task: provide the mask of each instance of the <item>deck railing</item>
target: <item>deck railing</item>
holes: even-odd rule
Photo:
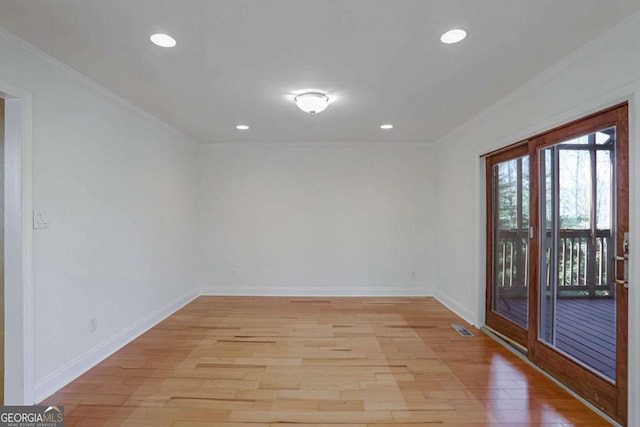
[[[558,278],[559,296],[565,296],[606,297],[611,295],[612,291],[610,252],[612,242],[610,230],[597,230],[593,239],[590,230],[574,230],[564,229],[559,231],[558,260]],[[528,290],[529,230],[501,229],[498,234],[495,257],[496,261],[497,285],[502,295],[524,296]],[[550,284],[550,269],[546,269],[548,273],[546,279],[547,288]],[[547,264],[549,259],[549,250],[546,254]],[[551,236],[550,231],[547,236],[550,242]]]

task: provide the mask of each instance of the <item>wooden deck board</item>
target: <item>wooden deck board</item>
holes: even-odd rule
[[[475,336],[468,338],[458,336],[449,323],[465,323],[432,298],[337,298],[333,299],[200,297],[43,402],[66,406],[66,426],[137,425],[182,426],[309,426],[396,427],[434,424],[455,426],[492,425],[608,425],[605,421],[562,389],[487,336],[472,328]]]
[[[616,345],[615,300],[608,298],[591,299],[587,298],[558,298],[556,344],[559,349],[577,360],[590,366],[598,372],[611,379],[615,378],[615,353]],[[509,304],[510,310],[503,299],[499,301],[498,312],[506,317],[514,320],[519,324],[524,324],[527,312],[525,299],[510,298],[505,300]]]

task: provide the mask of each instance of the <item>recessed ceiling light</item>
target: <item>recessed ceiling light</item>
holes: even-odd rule
[[[391,124],[384,124],[380,126],[381,129],[386,130],[392,129],[394,126]]]
[[[442,43],[449,44],[457,43],[465,39],[467,35],[466,31],[461,29],[453,29],[446,32],[442,35],[440,39]]]
[[[236,126],[236,129],[241,130],[248,130],[249,128],[249,126],[247,125],[243,125],[241,124]]]
[[[166,34],[159,33],[151,35],[150,38],[151,41],[158,46],[162,47],[169,48],[175,47],[177,43],[175,39],[168,35]]]

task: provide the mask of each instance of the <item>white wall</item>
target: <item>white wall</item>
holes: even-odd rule
[[[33,398],[36,402],[52,393],[203,289],[206,293],[315,295],[429,295],[433,288],[433,184],[436,176],[430,148],[419,144],[321,144],[217,145],[200,147],[195,142],[9,34],[0,31],[0,87],[11,87],[28,96],[31,113],[33,208],[47,211],[51,228],[33,231],[33,308],[34,341]],[[97,331],[89,330],[92,317],[97,320]],[[23,325],[21,320],[9,318],[10,325]]]
[[[193,141],[5,33],[0,31],[0,80],[32,93],[33,103],[33,209],[48,211],[50,228],[33,232],[33,264],[35,351],[34,375],[36,400],[43,398],[143,329],[173,306],[194,296],[194,257],[196,202],[196,164],[197,146]],[[98,330],[90,332],[90,319],[96,317]]]
[[[640,14],[636,14],[603,36],[583,48],[537,78],[471,120],[437,143],[438,184],[437,247],[437,261],[439,277],[436,295],[460,314],[480,326],[484,321],[484,167],[479,155],[517,141],[624,100],[630,100],[631,202],[632,261],[629,318],[630,372],[630,412],[629,425],[640,425],[640,408],[632,402],[640,402],[640,286],[640,259],[637,252],[640,247],[640,235],[637,231],[640,224],[640,189],[638,185],[640,160],[640,135],[638,131],[638,105],[640,94]]]
[[[346,143],[342,144],[301,143],[293,144],[217,144],[202,146],[200,154],[200,214],[201,252],[203,268],[200,283],[205,293],[218,294],[285,295],[430,295],[433,288],[434,195],[433,190],[435,175],[432,152],[428,146],[417,144],[382,144]]]

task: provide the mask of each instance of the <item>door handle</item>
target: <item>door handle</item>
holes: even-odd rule
[[[628,278],[627,274],[628,268],[628,255],[625,254],[624,256],[616,256],[612,257],[614,282],[617,284],[622,285],[626,288],[630,287],[629,286]],[[622,262],[620,261],[624,262],[624,279],[618,279],[618,262]]]

